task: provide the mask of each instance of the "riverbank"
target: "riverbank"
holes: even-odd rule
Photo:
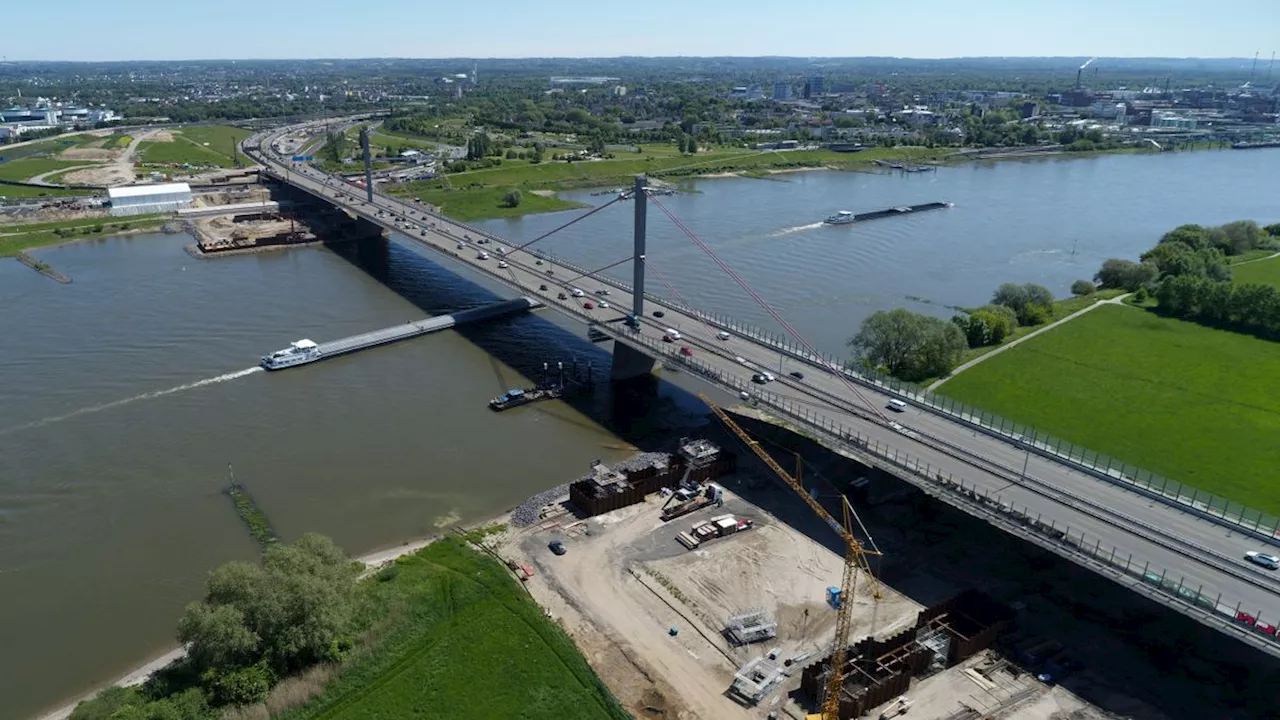
[[[161,229],[169,218],[169,214],[151,214],[119,218],[105,217],[16,225],[0,225],[0,258],[17,256],[21,252],[36,249],[52,248],[105,237],[154,232]]]
[[[102,690],[110,686],[129,687],[142,685],[156,672],[185,656],[185,650],[181,647],[170,647],[165,652],[133,668],[113,681],[102,685],[41,715],[36,716],[33,720],[67,720],[80,702],[90,699]],[[377,550],[358,557],[356,561],[364,564],[366,568],[361,579],[369,577],[381,567],[400,558],[418,552],[444,536],[433,535],[428,537],[406,541],[399,545]],[[507,512],[473,526],[479,528],[504,523],[509,519],[511,513]]]

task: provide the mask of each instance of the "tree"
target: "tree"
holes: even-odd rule
[[[261,663],[276,674],[283,674],[332,657],[335,649],[343,647],[353,611],[355,580],[360,570],[327,538],[309,533],[291,545],[273,545],[267,548],[259,565],[240,562],[227,563],[210,573],[205,600],[188,606],[179,625],[179,639],[186,644],[198,672],[211,673],[209,682],[224,682],[230,673]],[[237,684],[246,680],[236,675]]]
[[[1209,233],[1205,228],[1197,224],[1184,224],[1164,234],[1159,241],[1159,244],[1180,242],[1193,249],[1203,249],[1209,247]]]
[[[1017,324],[1012,313],[1002,313],[991,309],[981,308],[967,315],[957,315],[951,320],[965,335],[969,347],[973,348],[999,344],[1012,333]]]
[[[1070,289],[1073,295],[1080,296],[1085,296],[1090,295],[1096,292],[1097,288],[1091,281],[1081,279],[1073,282]]]
[[[687,141],[686,152],[689,154],[696,154],[698,147],[696,139],[691,135],[687,137]]]
[[[1105,261],[1094,278],[1100,287],[1120,289],[1130,292],[1136,291],[1141,285],[1155,280],[1159,275],[1159,269],[1153,263],[1142,263],[1116,258],[1112,258]]]
[[[543,161],[544,147],[541,143],[536,143],[534,146],[533,153],[530,159],[531,163],[538,164]]]
[[[1039,324],[1047,318],[1052,308],[1053,298],[1052,293],[1045,287],[1031,283],[1020,285],[1005,283],[998,288],[993,297],[992,303],[1010,308],[1015,314],[1020,325],[1032,325]]]
[[[333,131],[326,134],[326,141],[321,152],[322,156],[331,161],[336,163],[340,163],[346,158],[347,152],[347,137],[345,133],[340,131]]]
[[[955,324],[933,317],[898,308],[890,311],[878,311],[865,320],[858,334],[848,341],[863,364],[873,368],[882,368],[891,375],[906,380],[919,380],[945,374],[958,363],[967,345],[965,336]]]
[[[506,192],[503,197],[502,204],[503,207],[511,208],[515,208],[519,206],[522,200],[522,194],[520,190],[516,189],[511,189]]]

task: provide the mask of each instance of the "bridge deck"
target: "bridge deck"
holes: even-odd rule
[[[624,282],[596,275],[585,276],[582,269],[492,236],[494,258],[483,260],[476,242],[488,233],[397,199],[379,195],[369,204],[361,191],[312,167],[287,165],[265,154],[269,175],[443,255],[622,342],[678,368],[685,368],[719,387],[767,405],[771,413],[825,434],[837,427],[840,436],[858,435],[864,455],[869,447],[899,466],[908,460],[925,468],[930,484],[945,476],[999,505],[1008,504],[1078,544],[1084,542],[1124,566],[1175,584],[1178,590],[1210,598],[1212,617],[1200,619],[1222,630],[1240,632],[1234,614],[1242,609],[1273,622],[1280,616],[1280,580],[1243,560],[1243,553],[1272,538],[1239,530],[1117,485],[1011,439],[981,432],[967,423],[920,405],[889,423],[873,411],[898,395],[861,380],[857,398],[836,368],[822,359],[799,357],[696,311],[646,293],[646,306],[666,312],[661,320],[643,316],[637,329],[617,323],[631,305],[631,288]],[[1255,645],[1280,656],[1280,643],[1249,630],[1244,634]],[[750,381],[751,374],[761,368],[779,368],[777,381],[763,386]],[[1184,598],[1169,600],[1167,592],[1154,596],[1190,614],[1202,611]],[[1063,550],[1061,541],[1052,549],[1107,574],[1097,560],[1082,560]],[[666,326],[681,330],[682,341],[663,342]],[[596,292],[607,292],[612,308],[600,308]],[[803,371],[803,378],[786,376],[779,364]],[[721,328],[731,331],[728,341],[717,336]],[[585,297],[571,297],[571,288],[582,289]],[[587,300],[596,301],[594,310],[584,307]],[[911,482],[911,473],[895,473]]]
[[[318,344],[322,358],[334,357],[431,333],[462,325],[531,310],[542,305],[538,301],[522,297],[455,313],[407,323]]]

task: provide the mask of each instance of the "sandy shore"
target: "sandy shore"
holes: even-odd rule
[[[33,720],[66,720],[74,709],[81,701],[91,698],[104,688],[110,686],[120,686],[124,687],[141,685],[155,672],[182,657],[186,651],[181,647],[174,647],[157,657],[131,670],[113,682],[105,684],[60,706],[53,710],[38,716]],[[441,537],[432,537],[407,541],[399,545],[376,551],[361,556],[355,559],[364,564],[367,569],[361,577],[367,577],[384,564],[403,556],[417,552]],[[509,513],[504,514],[476,524],[472,527],[481,527],[507,521]]]

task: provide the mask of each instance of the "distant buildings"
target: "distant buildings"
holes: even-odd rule
[[[784,82],[774,82],[772,88],[772,99],[776,101],[785,101],[790,99],[792,89],[790,83]]]
[[[1159,111],[1153,111],[1151,121],[1151,127],[1156,128],[1182,130],[1195,130],[1197,126],[1197,120],[1193,118],[1181,116],[1171,112]]]
[[[25,134],[40,131],[55,130],[77,125],[83,126],[92,125],[117,119],[117,115],[111,110],[100,108],[86,108],[68,105],[55,104],[48,100],[41,98],[34,105],[27,107],[16,106],[0,111],[0,141],[15,141]]]
[[[807,81],[806,86],[807,92],[805,97],[819,97],[825,94],[826,90],[824,77],[821,75],[816,75],[810,77]]]

